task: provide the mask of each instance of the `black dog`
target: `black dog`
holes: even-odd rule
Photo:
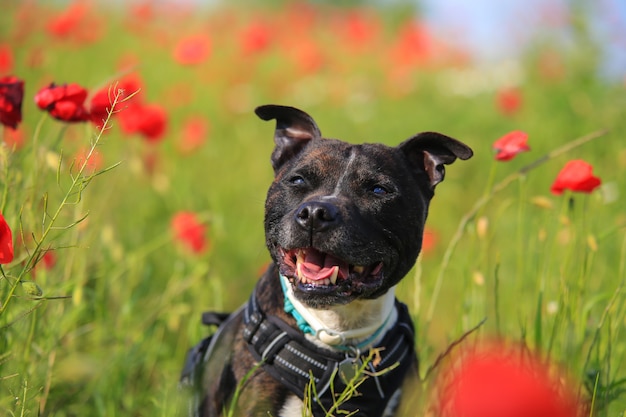
[[[309,115],[293,107],[266,105],[255,110],[262,120],[276,119],[275,146],[271,159],[275,177],[267,196],[265,211],[266,243],[274,262],[261,278],[248,302],[238,311],[228,316],[205,315],[205,323],[221,324],[216,333],[192,350],[182,380],[196,386],[192,413],[203,416],[220,416],[227,408],[236,407],[235,416],[303,416],[303,406],[315,417],[358,411],[357,416],[391,416],[394,412],[405,376],[416,369],[413,326],[405,305],[395,300],[394,287],[413,267],[421,249],[423,229],[435,186],[444,179],[444,165],[473,156],[470,148],[452,138],[433,132],[420,133],[396,147],[374,144],[353,145],[338,140],[322,138],[319,128]],[[353,387],[357,392],[341,397]]]

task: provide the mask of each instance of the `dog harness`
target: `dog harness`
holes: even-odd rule
[[[395,392],[401,387],[404,377],[415,363],[414,340],[414,329],[406,306],[397,300],[398,322],[383,338],[379,344],[362,353],[356,347],[353,351],[339,352],[321,348],[309,340],[305,336],[278,317],[264,314],[257,302],[254,292],[244,310],[244,337],[252,354],[262,365],[263,369],[288,388],[301,399],[305,401],[307,386],[312,383],[311,397],[313,401],[311,408],[315,417],[326,415],[326,411],[330,410],[349,384],[356,386],[356,393],[346,401],[338,404],[335,414],[340,410],[350,412],[359,411],[358,416],[380,416]],[[362,377],[356,376],[361,371]]]
[[[313,399],[309,405],[314,417],[323,417],[336,406],[331,415],[341,415],[358,411],[359,416],[368,417],[381,416],[394,395],[402,385],[404,377],[415,369],[414,330],[406,305],[396,300],[395,304],[398,314],[397,324],[388,331],[378,345],[362,352],[356,348],[344,351],[323,349],[306,338],[303,333],[294,328],[277,316],[266,315],[258,305],[255,290],[248,301],[237,314],[243,314],[243,336],[251,353],[264,370],[302,400]],[[181,380],[189,385],[198,367],[211,361],[221,361],[219,357],[212,357],[209,337],[189,351]],[[217,313],[203,313],[203,323],[218,326],[223,320],[228,321],[227,316]],[[348,386],[355,387],[355,391],[346,401],[340,401]]]

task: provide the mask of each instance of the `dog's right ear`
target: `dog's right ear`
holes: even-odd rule
[[[255,113],[262,119],[268,121],[276,118],[276,126],[274,138],[275,144],[275,148],[271,156],[272,165],[275,171],[285,162],[296,155],[308,144],[310,140],[316,140],[321,138],[321,133],[315,121],[306,113],[296,108],[287,106],[275,105],[264,105],[256,108]]]

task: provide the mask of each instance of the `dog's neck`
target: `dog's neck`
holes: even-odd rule
[[[324,309],[315,309],[307,306],[300,302],[294,295],[290,285],[285,277],[281,277],[286,299],[290,302],[294,310],[293,315],[306,322],[305,326],[310,334],[306,336],[320,346],[329,347],[336,349],[344,349],[348,347],[363,350],[375,345],[397,321],[397,311],[395,307],[395,287],[388,290],[386,294],[376,299],[368,300],[357,300],[345,305],[330,306]]]

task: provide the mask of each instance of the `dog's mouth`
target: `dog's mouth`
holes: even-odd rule
[[[326,293],[338,290],[347,294],[358,293],[378,286],[382,280],[383,272],[383,262],[375,262],[369,265],[358,265],[352,264],[333,255],[309,247],[287,250],[281,249],[282,259],[280,267],[281,274],[288,278],[293,286],[301,291]]]

